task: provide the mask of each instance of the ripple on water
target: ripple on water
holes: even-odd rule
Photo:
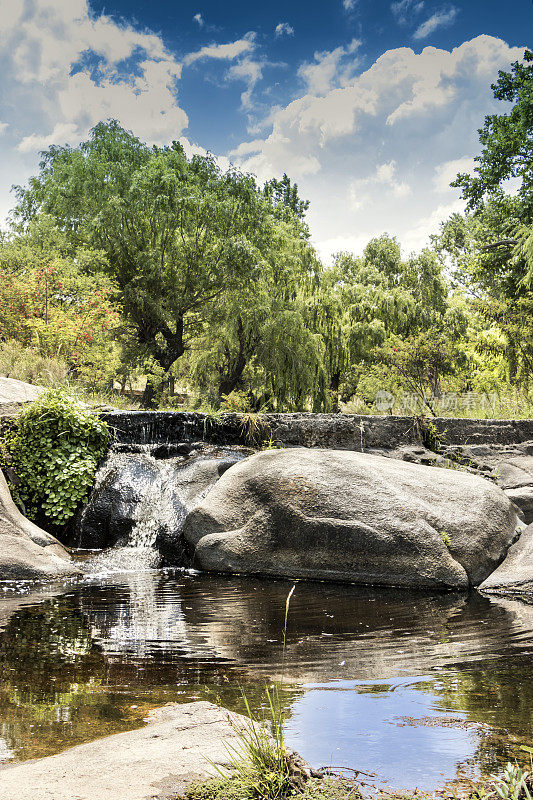
[[[316,765],[338,763],[373,772],[400,788],[431,788],[459,775],[493,770],[515,752],[518,743],[532,744],[533,674],[533,605],[478,595],[443,595],[299,582],[291,602],[284,669],[282,645],[283,616],[290,582],[233,577],[227,578],[158,569],[150,548],[124,548],[120,551],[83,557],[85,576],[80,582],[35,593],[0,597],[0,758],[28,758],[52,753],[76,743],[140,725],[149,707],[170,701],[186,701],[199,697],[214,700],[236,710],[243,710],[242,686],[256,712],[265,704],[264,683],[284,679],[279,694],[286,710],[288,742]]]

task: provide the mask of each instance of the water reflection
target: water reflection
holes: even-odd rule
[[[242,711],[242,686],[256,711],[264,702],[264,682],[283,678],[288,741],[316,765],[339,762],[379,774],[400,788],[433,787],[464,772],[491,771],[513,752],[516,744],[532,742],[533,676],[533,606],[514,601],[452,595],[432,595],[299,582],[290,607],[285,668],[282,676],[282,630],[285,600],[290,583],[155,571],[88,578],[78,585],[32,595],[0,598],[0,759],[33,757],[51,753],[85,740],[138,726],[152,705],[202,697]]]

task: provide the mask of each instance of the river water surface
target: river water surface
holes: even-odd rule
[[[493,772],[519,753],[520,744],[533,745],[533,606],[523,601],[451,594],[437,595],[316,583],[298,582],[290,606],[284,665],[281,629],[290,582],[153,570],[110,574],[94,567],[83,580],[28,590],[22,586],[0,589],[0,763],[49,755],[79,743],[140,726],[149,709],[165,703],[207,699],[234,710],[243,711],[243,691],[257,714],[265,705],[265,685],[283,680],[280,696],[285,709],[287,742],[315,766],[351,767],[377,775],[370,782],[385,782],[399,789],[434,788],[450,780]]]

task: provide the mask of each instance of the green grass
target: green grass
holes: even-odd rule
[[[239,776],[215,779],[202,783],[192,784],[181,797],[185,800],[260,800],[260,796],[255,793],[254,786]],[[327,777],[323,779],[310,779],[301,792],[296,790],[294,795],[303,800],[360,800],[361,796],[356,782],[342,778],[332,777]]]

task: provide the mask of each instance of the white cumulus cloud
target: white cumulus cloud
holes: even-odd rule
[[[298,68],[298,75],[306,81],[308,93],[315,95],[325,95],[333,88],[337,86],[345,86],[350,82],[359,63],[357,58],[353,55],[361,43],[359,39],[354,39],[346,46],[340,46],[331,51],[315,52],[313,62],[305,62]]]
[[[194,21],[198,24],[201,29],[205,26],[205,22],[203,18],[201,13],[196,13],[193,17],[193,21]]]
[[[1,31],[0,40],[0,56],[3,61],[3,89],[7,104],[14,109],[10,127],[13,136],[19,136],[17,144],[20,153],[42,148],[53,142],[74,143],[85,136],[91,126],[102,119],[113,117],[148,141],[161,143],[178,134],[188,125],[187,116],[177,102],[177,82],[181,73],[181,65],[167,49],[159,36],[148,31],[139,31],[106,15],[94,16],[85,0],[22,0],[17,5],[7,0],[0,0]],[[131,59],[135,67],[124,68],[125,59]]]
[[[322,73],[306,72],[308,65],[302,65],[301,76],[306,82],[307,92],[287,105],[273,109],[268,118],[271,127],[266,136],[243,143],[230,154],[241,167],[255,173],[260,181],[287,173],[298,182],[302,196],[311,201],[308,218],[315,242],[326,252],[338,240],[364,241],[387,230],[400,238],[406,248],[424,240],[449,208],[461,207],[458,190],[449,190],[449,200],[443,201],[444,184],[480,150],[477,131],[486,114],[501,110],[501,104],[494,100],[490,86],[499,71],[523,56],[524,47],[511,47],[500,39],[482,35],[451,50],[425,47],[420,54],[407,47],[384,52],[369,68],[343,79],[346,59],[328,54],[315,60],[314,66],[324,62]]]
[[[176,56],[168,50],[160,36],[145,29],[140,29],[105,14],[94,14],[86,0],[0,0],[0,61],[2,73],[2,147],[0,151],[0,185],[5,188],[0,200],[0,225],[13,201],[8,193],[10,185],[23,183],[37,169],[38,151],[52,144],[76,144],[86,138],[91,127],[101,120],[113,117],[149,144],[163,144],[181,136],[188,124],[187,114],[179,105],[177,93],[182,66]]]

